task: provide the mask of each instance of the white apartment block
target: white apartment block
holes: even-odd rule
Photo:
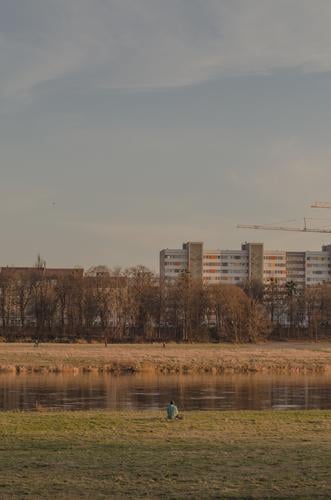
[[[318,252],[319,251],[312,252],[310,251],[305,253],[305,279],[306,285],[312,285],[330,281],[331,279],[331,252],[326,251]]]
[[[331,246],[323,247],[322,251],[293,252],[264,250],[262,243],[243,243],[241,250],[203,250],[203,242],[189,242],[183,244],[182,249],[165,249],[160,252],[160,276],[162,280],[174,279],[182,272],[189,272],[194,277],[202,280],[207,284],[239,284],[249,280],[257,280],[267,283],[273,280],[283,285],[288,281],[294,281],[299,286],[319,284],[331,281]]]
[[[220,250],[220,282],[230,284],[238,284],[247,281],[249,277],[249,259],[248,250],[244,249],[238,251],[226,250]]]
[[[286,252],[286,265],[287,281],[291,281],[295,282],[298,286],[303,287],[306,283],[306,252]]]
[[[286,264],[287,260],[285,251],[264,251],[264,255],[263,272],[263,280],[265,283],[272,280],[276,280],[280,284],[285,284],[287,280],[287,271]]]
[[[218,250],[211,250],[203,252],[203,278],[205,282],[212,284],[216,284],[220,282],[220,272],[221,268],[220,253]]]
[[[175,278],[182,272],[188,270],[188,260],[187,251],[183,249],[173,250],[168,249],[161,251],[160,256],[160,275],[164,278],[170,279]]]
[[[238,284],[243,282],[250,278],[249,251],[244,244],[242,250],[235,251],[231,250],[209,250],[203,251],[203,247],[201,242],[189,242],[184,244],[182,249],[165,249],[160,252],[160,275],[161,279],[172,279],[177,277],[181,272],[190,271],[193,277],[202,278],[205,283],[210,284],[225,283]],[[201,258],[201,265],[196,262]]]

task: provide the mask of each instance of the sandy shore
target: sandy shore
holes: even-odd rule
[[[258,345],[204,344],[183,345],[167,344],[165,348],[161,345],[110,345],[106,348],[101,344],[83,345],[57,344],[40,344],[38,348],[30,344],[0,344],[0,372],[70,372],[89,371],[123,373],[129,372],[186,373],[245,373],[256,372],[279,373],[313,373],[331,371],[331,342],[316,343],[289,342],[287,343],[267,343]]]

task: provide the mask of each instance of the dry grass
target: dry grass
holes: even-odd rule
[[[161,413],[134,412],[114,413],[101,412],[55,413],[0,413],[0,498],[235,498],[331,498],[331,450],[330,445],[331,413],[319,411],[297,412],[187,412],[183,421],[167,422]]]
[[[174,344],[169,344],[164,348],[160,345],[110,345],[106,348],[100,344],[87,345],[53,344],[42,344],[35,348],[32,344],[0,344],[0,371],[15,372],[63,372],[88,371],[121,373],[130,371],[134,372],[169,373],[237,373],[262,372],[277,373],[296,373],[323,372],[331,370],[331,342],[316,343],[269,343],[257,345],[205,344],[180,345]]]

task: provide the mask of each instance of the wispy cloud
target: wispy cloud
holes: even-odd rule
[[[331,15],[331,4],[329,0],[216,0],[81,0],[31,0],[27,2],[20,0],[3,0],[0,7],[0,43],[1,65],[0,92],[3,97],[25,96],[40,84],[60,79],[75,78],[82,85],[86,84],[92,88],[150,88],[181,86],[199,83],[222,74],[248,72],[265,72],[285,68],[300,68],[304,71],[331,71],[331,33],[329,26]]]

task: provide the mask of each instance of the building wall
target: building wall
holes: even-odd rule
[[[305,259],[305,285],[315,285],[320,283],[324,283],[330,281],[331,277],[331,253],[323,251],[321,252],[315,251],[317,252],[306,252]]]
[[[286,251],[265,251],[263,258],[263,281],[267,282],[271,280],[277,280],[281,284],[285,284],[287,280],[287,266]]]
[[[204,252],[203,257],[203,279],[206,284],[216,284],[220,282],[221,278],[221,256],[219,250],[209,250]]]
[[[202,278],[205,284],[215,284],[219,283],[230,284],[240,284],[250,280],[262,281],[266,283],[272,280],[277,280],[281,285],[289,281],[294,281],[300,287],[319,284],[331,281],[331,246],[323,247],[323,251],[309,252],[265,251],[262,243],[244,243],[241,250],[203,250],[203,243],[193,243],[189,242],[184,244],[182,249],[162,250],[160,254],[160,276],[167,279],[176,278],[182,271],[188,271],[196,278]]]
[[[160,279],[170,279],[177,278],[180,273],[188,270],[188,251],[185,249],[166,249],[161,251],[160,256]]]
[[[187,251],[188,270],[193,279],[202,279],[203,275],[203,242],[188,242],[183,245],[183,250]]]
[[[249,274],[249,255],[247,250],[221,250],[220,253],[221,266],[220,277],[220,282],[226,284],[239,284],[244,282],[248,280]]]
[[[203,251],[202,244],[194,243],[185,243],[182,249],[165,249],[160,252],[160,277],[162,280],[176,278],[181,272],[186,271],[190,272],[192,276],[197,279],[202,279],[207,284],[215,284],[219,283],[238,284],[247,281],[249,272],[249,259],[247,250],[209,250]]]
[[[292,281],[296,283],[300,287],[305,286],[306,278],[306,252],[286,252],[286,263],[287,277],[287,281]]]
[[[250,281],[256,281],[263,282],[263,274],[264,262],[263,257],[264,253],[263,244],[261,243],[246,243],[242,245],[242,249],[248,251],[248,277]]]

